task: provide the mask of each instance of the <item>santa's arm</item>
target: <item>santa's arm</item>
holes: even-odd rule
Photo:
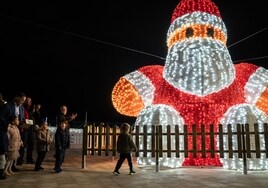
[[[124,115],[135,117],[136,117],[141,110],[147,105],[151,104],[153,100],[153,94],[155,89],[150,80],[143,73],[138,70],[123,76],[125,77],[121,77],[114,87],[112,93],[112,101],[113,105],[118,112]]]
[[[258,67],[255,72],[252,73],[248,80],[248,81],[245,86],[246,102],[254,105],[257,106],[257,107],[268,115],[268,70],[264,68],[260,67]]]
[[[126,78],[122,77],[116,84],[113,89],[112,94],[112,101],[113,105],[118,112],[124,115],[136,117],[139,112],[144,106],[144,104],[141,97],[138,92],[135,88]]]

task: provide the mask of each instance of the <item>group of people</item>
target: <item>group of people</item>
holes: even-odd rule
[[[77,114],[67,114],[67,106],[64,105],[60,106],[60,111],[57,115],[57,129],[55,135],[52,135],[48,127],[48,123],[45,117],[43,117],[40,110],[41,108],[41,104],[32,105],[32,99],[22,92],[18,92],[14,97],[12,101],[6,102],[3,98],[2,94],[0,92],[0,180],[5,179],[9,176],[14,175],[14,171],[19,171],[16,165],[22,165],[24,162],[24,153],[26,150],[26,163],[35,164],[34,171],[40,171],[45,169],[41,165],[45,158],[46,154],[49,150],[54,136],[55,146],[55,165],[54,170],[57,174],[62,171],[61,167],[65,157],[65,150],[70,147],[70,135],[69,131],[70,125],[69,123],[77,117]],[[37,157],[35,162],[33,158],[33,152],[35,148],[37,152]]]
[[[60,111],[57,115],[57,129],[54,136],[49,130],[47,120],[42,115],[40,111],[41,107],[41,104],[36,104],[32,106],[32,100],[23,93],[19,92],[15,96],[12,101],[6,102],[3,98],[2,94],[0,92],[0,170],[0,179],[5,179],[9,176],[14,175],[14,171],[19,171],[19,169],[15,166],[24,164],[24,152],[27,151],[26,158],[26,163],[35,164],[34,171],[41,171],[45,169],[41,166],[49,149],[54,137],[55,145],[55,165],[53,170],[57,173],[62,172],[62,166],[65,157],[66,149],[70,148],[70,135],[69,131],[70,127],[69,123],[77,117],[77,113],[73,114],[67,114],[68,109],[66,105],[60,106]],[[131,155],[133,151],[137,151],[137,147],[134,142],[131,135],[129,133],[131,126],[127,123],[123,123],[121,127],[121,132],[117,140],[117,150],[120,155],[113,172],[114,175],[120,175],[119,171],[126,158],[127,159],[130,171],[129,174],[131,175],[136,173],[133,168],[132,155]],[[38,155],[35,162],[33,159],[33,152],[35,147]]]

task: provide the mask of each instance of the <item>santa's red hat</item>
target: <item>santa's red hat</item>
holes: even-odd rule
[[[204,12],[217,16],[221,18],[220,12],[217,6],[210,0],[181,0],[180,2],[174,10],[172,15],[171,22],[171,23],[177,18],[182,16],[186,14],[189,14],[193,12]]]
[[[187,28],[191,27],[196,36],[193,37],[197,38],[206,38],[205,30],[209,28],[213,30],[216,34],[214,39],[222,42],[226,45],[227,35],[227,31],[224,23],[222,20],[220,12],[217,6],[210,0],[181,0],[174,10],[172,15],[170,29],[169,27],[167,38],[167,44],[169,48],[177,42],[182,41],[186,39],[185,34]]]

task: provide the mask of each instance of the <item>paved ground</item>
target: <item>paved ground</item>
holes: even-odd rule
[[[231,188],[242,187],[248,187],[267,188],[268,184],[268,171],[257,172],[249,171],[246,175],[241,172],[212,167],[199,168],[197,167],[173,169],[161,168],[159,172],[156,172],[155,166],[143,167],[135,164],[135,168],[137,174],[130,176],[128,173],[128,168],[127,163],[123,164],[120,175],[116,176],[112,174],[117,158],[107,157],[94,157],[88,156],[86,160],[86,169],[82,169],[82,164],[81,149],[69,149],[66,154],[66,160],[63,165],[63,172],[58,174],[54,173],[53,170],[54,165],[53,150],[48,153],[43,165],[45,169],[44,171],[40,172],[33,171],[34,165],[32,164],[24,164],[18,168],[20,168],[20,172],[16,172],[14,176],[10,176],[5,180],[0,180],[0,188],[60,188],[58,187],[67,188],[89,187],[92,188],[118,188],[122,187],[131,188],[160,188],[167,187],[165,188],[195,187],[199,188],[216,187],[227,187]]]

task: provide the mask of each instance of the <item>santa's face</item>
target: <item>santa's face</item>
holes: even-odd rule
[[[188,93],[200,96],[204,96],[209,94],[214,93],[226,87],[232,83],[234,79],[235,75],[234,66],[230,56],[228,50],[224,44],[216,40],[205,38],[196,39],[192,38],[184,41],[181,41],[175,44],[169,49],[164,69],[163,76],[165,80],[175,87],[187,93]]]

